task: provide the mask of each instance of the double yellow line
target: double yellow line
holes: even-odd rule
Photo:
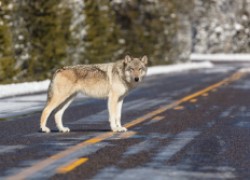
[[[108,132],[89,139],[58,153],[48,158],[43,160],[36,163],[30,167],[24,169],[18,173],[14,175],[8,177],[5,179],[25,179],[28,177],[30,177],[36,173],[40,171],[59,160],[64,158],[69,155],[83,148],[96,143],[100,142],[109,138],[116,134],[112,132]],[[245,74],[242,72],[238,71],[229,77],[225,79],[206,88],[192,94],[184,97],[179,100],[175,101],[172,103],[155,110],[140,117],[124,125],[127,129],[128,128],[135,126],[160,114],[168,110],[178,106],[181,104],[189,101],[224,85],[228,84],[237,80],[241,78]],[[81,158],[69,164],[58,169],[57,170],[58,173],[66,173],[72,170],[76,167],[84,163],[89,159],[86,158]]]

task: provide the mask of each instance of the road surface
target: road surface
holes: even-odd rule
[[[64,123],[71,129],[71,133],[58,133],[55,127],[53,116],[49,119],[49,126],[54,132],[47,134],[39,132],[39,120],[46,98],[46,94],[40,94],[1,99],[0,103],[2,111],[0,111],[0,179],[106,179],[130,180],[152,179],[156,180],[169,179],[250,179],[250,73],[247,65],[231,65],[220,64],[211,69],[204,69],[171,74],[163,74],[147,77],[144,83],[127,97],[123,106],[122,123],[130,130],[125,133],[114,133],[110,132],[106,107],[106,101],[79,97],[64,114]]]

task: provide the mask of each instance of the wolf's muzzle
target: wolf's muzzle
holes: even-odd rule
[[[133,79],[137,82],[140,80],[138,79],[140,78],[136,77]]]

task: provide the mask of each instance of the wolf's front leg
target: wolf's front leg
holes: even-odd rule
[[[122,99],[118,101],[117,107],[116,122],[117,126],[120,130],[121,131],[126,132],[127,130],[127,128],[121,126],[121,117],[122,111],[123,99]]]
[[[119,126],[117,123],[117,119],[119,112],[119,98],[118,96],[114,94],[110,94],[108,101],[109,118],[109,120],[112,131],[117,132],[122,132],[126,131],[126,128],[121,127],[120,123]],[[120,122],[120,120],[118,121]]]

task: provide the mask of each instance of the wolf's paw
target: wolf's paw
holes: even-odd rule
[[[48,127],[44,126],[45,127],[41,127],[41,131],[45,133],[50,133],[50,129]]]
[[[126,132],[127,130],[127,128],[123,127],[116,127],[111,130],[114,132]]]
[[[70,132],[70,129],[67,127],[63,127],[59,129],[59,132],[64,132],[62,133]]]

